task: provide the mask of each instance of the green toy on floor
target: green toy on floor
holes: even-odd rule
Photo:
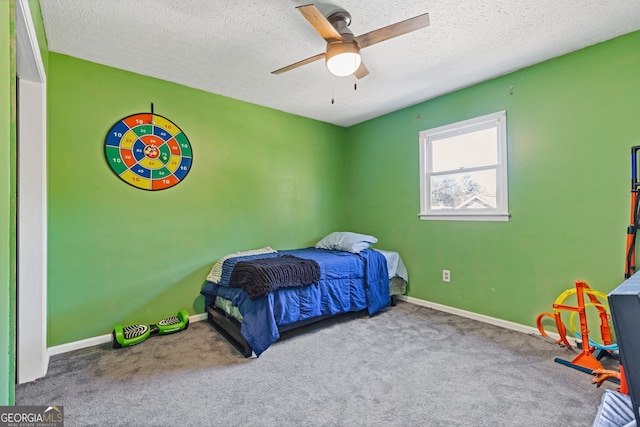
[[[181,310],[177,315],[163,319],[155,324],[148,325],[140,324],[124,326],[116,325],[112,333],[112,343],[114,348],[119,348],[131,346],[142,342],[151,336],[156,335],[165,335],[181,331],[188,328],[189,322],[189,315],[187,310]]]

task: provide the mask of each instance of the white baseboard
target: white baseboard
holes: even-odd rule
[[[84,348],[103,344],[111,342],[112,338],[111,334],[102,335],[94,337],[50,347],[47,350],[49,357],[59,354],[68,352]],[[202,314],[189,315],[189,323],[201,321],[207,319],[207,313],[200,313]]]
[[[542,336],[537,328],[516,323],[448,306],[428,301],[402,295],[394,297],[399,300],[445,312],[508,329],[528,334]],[[48,355],[51,356],[93,346],[111,342],[112,337],[111,333],[82,340],[51,347],[48,348]],[[202,313],[188,316],[190,323],[205,320],[207,319],[207,313]],[[558,333],[547,332],[548,337],[554,340],[560,339]],[[567,337],[570,343],[575,346],[577,341],[571,337]]]
[[[190,315],[189,317],[189,321],[191,322],[195,322],[202,321],[207,319],[207,313],[199,313],[201,314]]]
[[[111,334],[108,334],[89,338],[78,341],[67,343],[47,348],[50,357],[55,355],[72,351],[84,348],[111,342]]]
[[[516,323],[464,310],[428,301],[402,295],[396,297],[397,299],[418,305],[426,307],[482,322],[508,329],[532,335],[542,336],[537,328]],[[548,337],[554,340],[558,340],[560,337],[557,333],[547,332]],[[576,340],[571,337],[567,337],[568,341],[573,345],[576,346]]]

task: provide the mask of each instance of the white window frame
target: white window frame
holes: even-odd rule
[[[419,218],[425,220],[491,221],[508,221],[510,217],[508,209],[508,184],[507,151],[506,110],[501,111],[438,127],[419,132],[420,178],[420,209]],[[431,202],[431,177],[437,175],[445,175],[460,171],[452,170],[433,172],[432,153],[432,142],[454,136],[495,127],[497,131],[497,164],[489,168],[495,167],[496,175],[496,209],[432,209]],[[486,166],[479,168],[470,168],[469,171],[486,170]]]

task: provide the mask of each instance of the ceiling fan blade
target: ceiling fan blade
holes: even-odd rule
[[[303,16],[316,31],[329,43],[343,40],[343,38],[320,11],[319,11],[315,5],[309,4],[310,5],[299,6],[297,8]]]
[[[363,48],[410,32],[429,26],[429,14],[425,13],[408,19],[370,32],[356,37],[355,39],[361,49]]]
[[[279,69],[271,72],[273,73],[271,74],[281,74],[283,73],[299,67],[323,58],[325,57],[325,53],[321,53],[303,60],[299,61],[295,63]]]
[[[354,76],[358,79],[360,79],[364,77],[369,74],[369,71],[365,65],[364,62],[361,62],[359,68],[355,71]]]

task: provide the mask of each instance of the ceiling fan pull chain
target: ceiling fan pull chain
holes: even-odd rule
[[[332,73],[331,76],[331,104],[334,104],[335,101],[334,96],[334,77]]]
[[[355,70],[354,73],[352,75],[354,79],[354,91],[357,91],[357,80]],[[356,61],[356,58],[354,58],[354,63],[356,72],[360,64]]]

